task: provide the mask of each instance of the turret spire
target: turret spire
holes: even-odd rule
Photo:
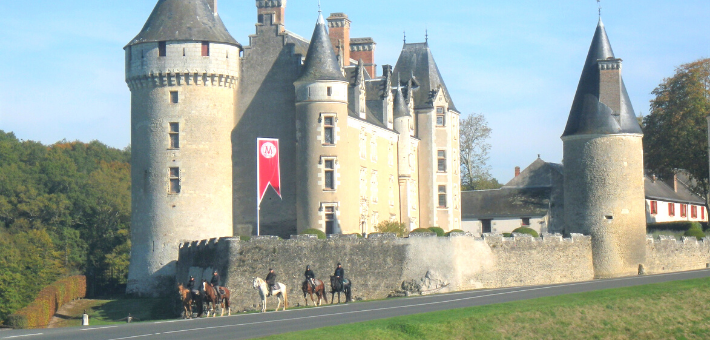
[[[303,73],[297,81],[313,81],[322,80],[345,81],[332,44],[327,31],[325,21],[320,11],[317,22],[312,36],[307,54]]]
[[[393,104],[394,110],[393,114],[395,119],[403,117],[409,116],[409,110],[406,102],[403,95],[402,90],[402,86],[400,76],[398,72],[397,84],[397,88]]]

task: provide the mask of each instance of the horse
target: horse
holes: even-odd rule
[[[224,316],[225,307],[228,312],[228,316],[231,316],[230,296],[231,294],[229,290],[225,287],[221,287],[224,292],[221,301],[217,301],[217,293],[213,287],[204,280],[203,281],[204,301],[209,309],[207,312],[207,317],[211,316],[210,315],[210,311],[212,311],[215,318],[216,314],[216,309],[219,304],[221,311],[221,316]],[[210,309],[210,303],[212,303],[212,307]]]
[[[351,292],[351,281],[347,279],[343,279],[342,285],[340,280],[335,276],[331,276],[331,293],[332,295],[331,300],[331,304],[335,303],[334,302],[334,296],[337,291],[338,295],[338,303],[341,303],[340,297],[340,293],[343,292],[346,298],[345,304],[352,301]]]
[[[266,312],[266,298],[269,296],[267,283],[262,279],[257,277],[253,279],[253,289],[258,290],[261,298],[262,307],[261,312]],[[278,300],[278,304],[275,311],[278,311],[283,299],[283,311],[285,311],[288,305],[287,290],[287,286],[280,282],[276,284],[276,290],[273,290],[271,296],[275,296]]]
[[[305,301],[306,301],[306,306],[308,306],[308,300],[306,297],[307,294],[310,294],[310,299],[314,302],[315,306],[319,306],[323,303],[321,301],[323,298],[327,304],[327,296],[325,290],[325,286],[323,281],[315,279],[315,290],[314,290],[308,279],[303,282],[302,289]],[[314,292],[319,300],[316,302],[313,297]]]
[[[178,289],[182,303],[184,311],[184,319],[191,319],[193,314],[193,310],[192,306],[193,302],[192,292],[184,287],[182,283],[178,284]]]

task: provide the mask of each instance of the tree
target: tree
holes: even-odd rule
[[[474,113],[461,120],[460,127],[460,157],[462,190],[495,189],[500,188],[500,184],[490,175],[490,168],[487,164],[489,157],[488,153],[491,147],[488,141],[492,131],[488,126],[485,117],[481,114]]]
[[[393,233],[400,237],[404,237],[408,236],[408,229],[406,224],[398,222],[392,221],[383,221],[376,225],[375,230],[380,233]]]
[[[706,118],[710,112],[710,59],[701,59],[692,63],[681,65],[673,76],[664,80],[653,92],[656,98],[651,101],[650,114],[644,118],[644,148],[645,166],[659,177],[669,179],[679,169],[685,169],[695,184],[693,190],[707,200],[708,196],[708,127]]]

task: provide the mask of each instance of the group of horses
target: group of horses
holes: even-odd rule
[[[185,288],[181,282],[178,286],[178,289],[182,303],[184,318],[192,318],[196,308],[197,318],[201,317],[207,309],[206,316],[216,316],[218,306],[221,310],[222,317],[227,309],[227,316],[231,315],[230,297],[232,293],[225,287],[220,287],[222,291],[221,299],[218,299],[218,295],[213,286],[202,279],[201,290],[195,293]],[[284,283],[277,282],[269,295],[268,284],[262,279],[257,277],[253,279],[252,287],[259,292],[261,300],[261,312],[266,312],[267,297],[272,296],[277,298],[277,305],[275,312],[281,308],[284,312],[288,306],[288,298],[287,287]],[[317,279],[315,280],[315,287],[307,280],[303,282],[302,287],[303,294],[305,302],[308,307],[308,294],[315,306],[321,306],[323,300],[327,303],[327,295],[324,282]],[[338,303],[341,303],[341,293],[345,294],[345,303],[352,301],[352,282],[346,279],[341,280],[334,276],[331,276],[331,305],[335,300],[335,294],[338,293]]]

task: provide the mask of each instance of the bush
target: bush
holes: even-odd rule
[[[511,233],[518,233],[531,235],[534,237],[539,237],[539,234],[534,230],[530,228],[526,227],[521,227],[516,229]]]
[[[363,238],[363,235],[359,233],[355,233],[351,235],[356,235],[358,239],[359,238]]]
[[[512,234],[510,233],[503,233],[503,235],[502,233],[503,237],[512,237]]]
[[[20,310],[10,315],[6,319],[6,324],[14,328],[35,328],[44,327],[48,325],[51,318],[61,306],[75,299],[85,297],[86,295],[86,276],[72,276],[55,282],[41,290],[37,298],[31,304]]]
[[[406,224],[400,222],[388,221],[383,221],[375,226],[375,230],[380,233],[393,233],[400,237],[404,237],[408,236],[408,232]]]
[[[323,231],[316,229],[307,229],[300,234],[303,235],[317,235],[317,238],[320,239],[326,239],[326,235]]]
[[[459,229],[455,229],[445,234],[445,236],[449,236],[453,233],[464,233],[464,231]]]
[[[427,229],[430,231],[436,233],[438,237],[442,237],[445,236],[446,233],[445,232],[442,228],[438,227],[431,227]]]
[[[410,234],[413,233],[432,233],[432,231],[426,228],[418,228],[411,231]]]
[[[249,241],[251,240],[251,236],[239,236],[240,240],[243,241]]]
[[[699,222],[681,221],[676,222],[654,223],[647,224],[647,231],[651,232],[657,230],[680,231],[687,231],[691,229],[695,225],[700,226]]]
[[[698,223],[694,222],[690,229],[687,230],[684,234],[684,236],[691,237],[695,237],[699,240],[700,240],[705,237],[705,235],[702,230],[700,223]]]

